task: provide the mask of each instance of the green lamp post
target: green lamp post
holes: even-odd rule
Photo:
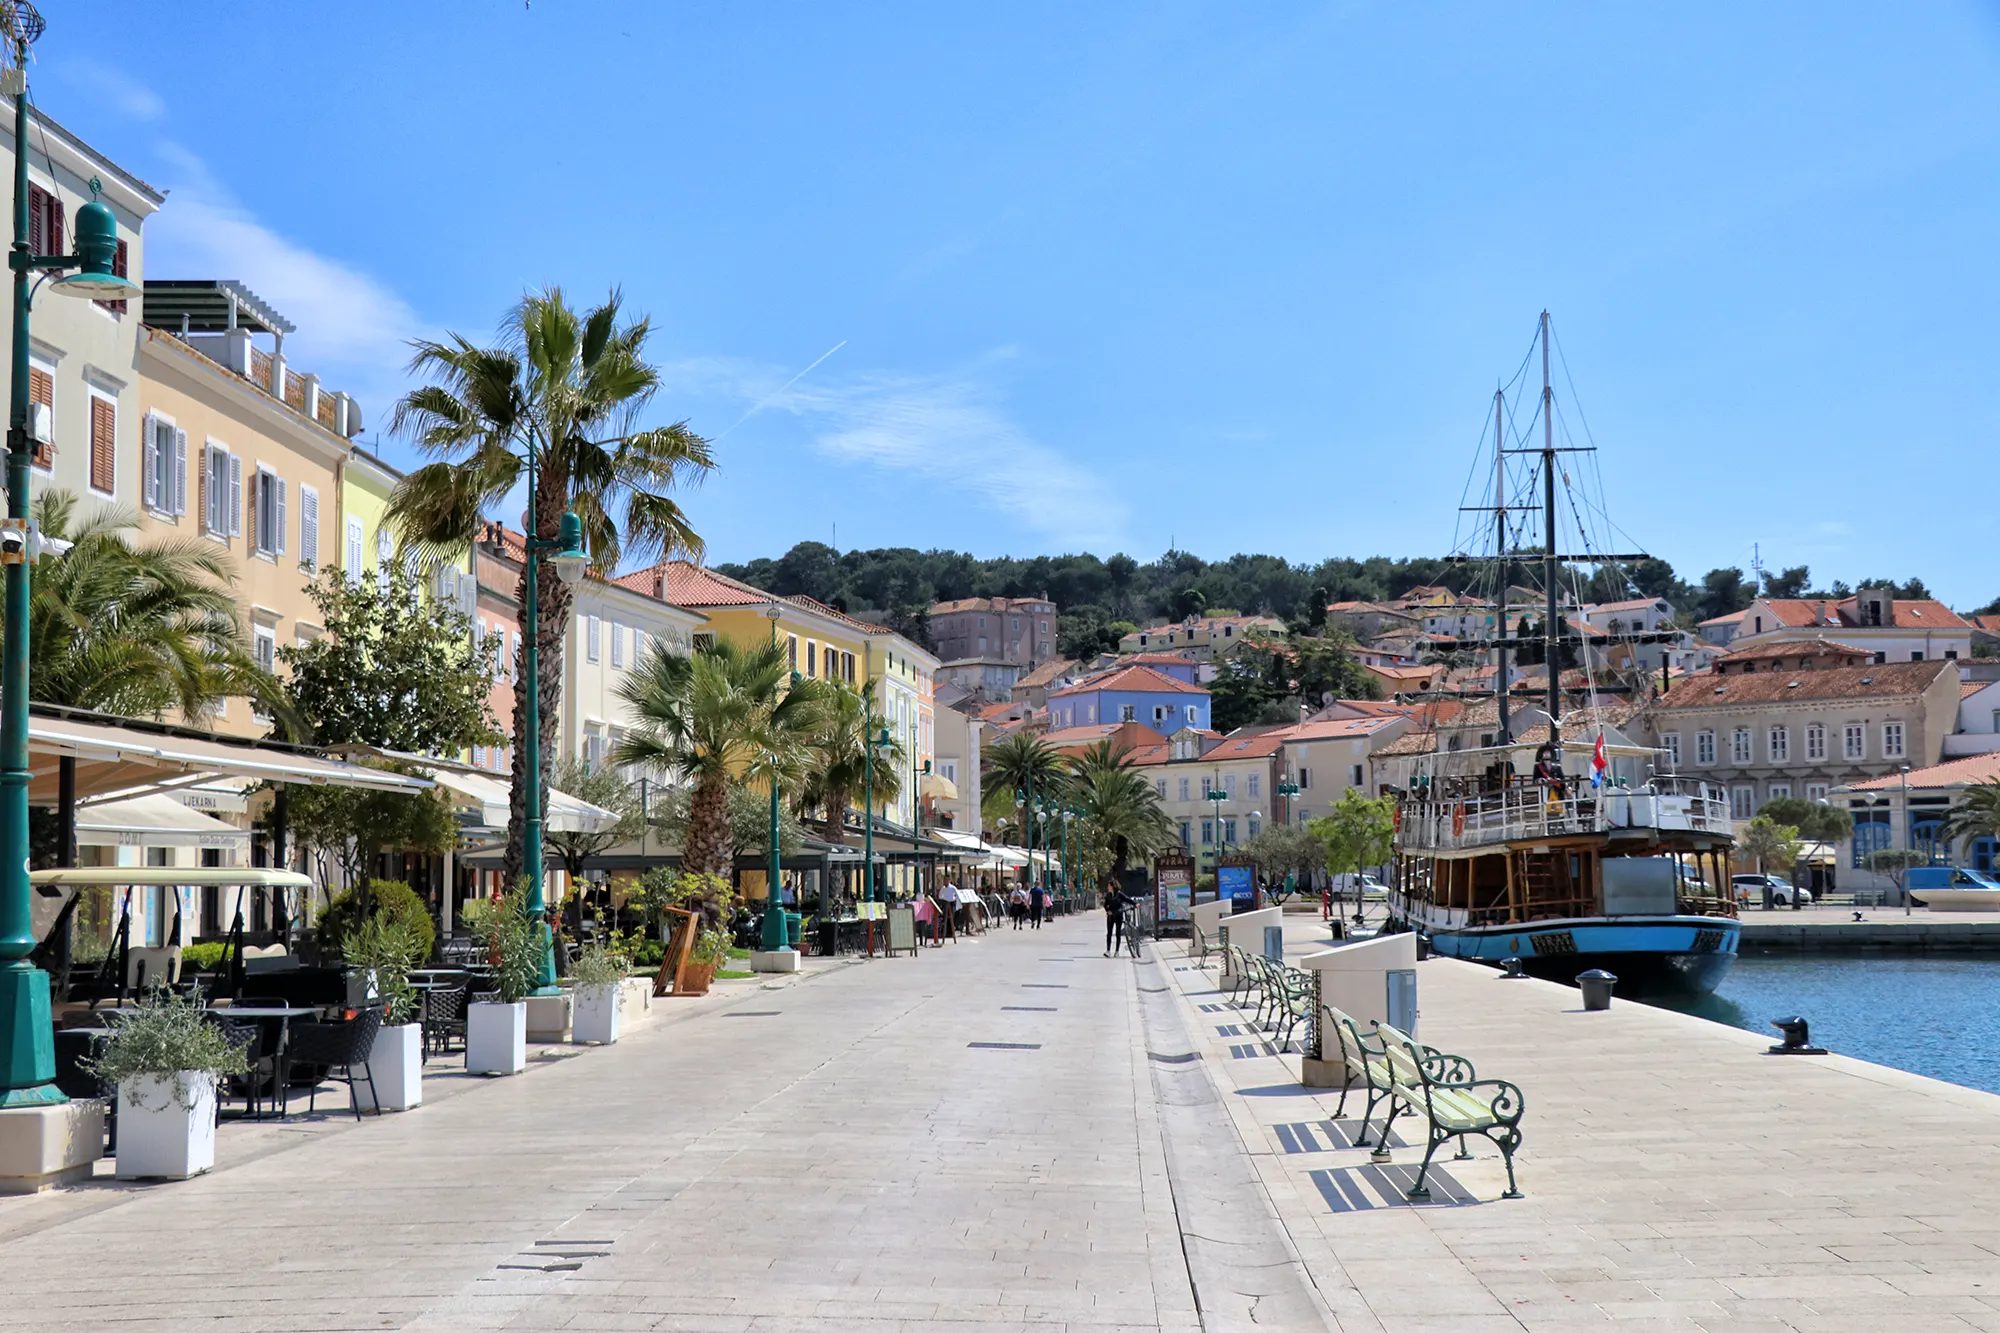
[[[770,783],[766,909],[759,942],[766,953],[785,950],[789,944],[779,884],[781,872],[780,825],[780,793],[774,772]],[[770,623],[770,642],[776,646],[778,623],[783,612],[774,600],[766,606],[764,614]]]
[[[874,903],[876,896],[875,871],[872,847],[872,836],[875,817],[872,781],[874,756],[878,749],[886,755],[892,744],[888,727],[883,725],[878,736],[869,737],[864,747],[864,864],[865,902]],[[871,911],[866,924],[868,956],[872,958],[873,948],[873,916]]]
[[[38,539],[30,524],[30,463],[35,442],[30,433],[29,321],[31,306],[30,274],[76,269],[70,276],[46,280],[54,293],[98,300],[142,297],[139,287],[113,272],[117,246],[116,217],[97,197],[102,185],[92,178],[93,199],[77,211],[74,254],[34,255],[29,247],[28,122],[25,70],[28,47],[43,33],[43,20],[29,3],[10,4],[13,65],[0,76],[0,87],[15,97],[14,238],[8,262],[14,278],[11,402],[7,466],[8,515],[0,532],[0,566],[4,566],[5,659],[0,659],[0,1109],[60,1104],[68,1100],[55,1086],[50,978],[28,961],[35,946],[29,877],[29,577]]]
[[[524,638],[524,673],[529,689],[525,714],[526,733],[520,753],[525,769],[524,788],[525,821],[523,851],[529,878],[527,913],[536,924],[541,943],[537,995],[549,995],[557,992],[552,935],[548,925],[544,886],[545,866],[540,730],[538,566],[545,557],[565,585],[575,586],[582,578],[591,558],[584,548],[581,520],[574,512],[563,512],[557,538],[540,538],[531,530],[540,527],[532,509],[536,488],[535,452],[531,445],[526,454],[530,508],[520,615]]]
[[[1210,788],[1204,792],[1204,799],[1214,805],[1212,820],[1212,845],[1214,849],[1213,856],[1218,866],[1222,853],[1222,807],[1228,796],[1219,788]]]
[[[1275,789],[1276,794],[1285,798],[1286,824],[1292,824],[1294,814],[1292,801],[1302,789],[1288,777],[1278,783]],[[1288,869],[1285,884],[1285,891],[1288,897],[1296,890],[1296,871]]]

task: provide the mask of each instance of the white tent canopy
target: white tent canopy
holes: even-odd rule
[[[421,768],[434,782],[450,790],[460,798],[457,803],[476,811],[479,826],[491,829],[503,829],[509,824],[510,788],[506,783],[472,770],[426,764]],[[618,824],[618,814],[551,788],[544,830],[554,833],[595,833],[608,830]]]
[[[236,828],[188,807],[167,794],[155,793],[80,805],[75,816],[76,840],[80,846],[130,847],[183,847],[229,849],[248,854],[250,831]]]

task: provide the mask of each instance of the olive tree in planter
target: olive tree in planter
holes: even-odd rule
[[[620,1028],[621,985],[631,965],[626,955],[600,945],[594,945],[582,952],[572,966],[574,1005],[572,1020],[572,1041],[577,1044],[613,1044],[618,1040]]]
[[[369,1086],[355,1085],[354,1094],[361,1110],[408,1110],[422,1103],[422,1026],[417,1020],[416,994],[409,981],[410,969],[427,955],[428,942],[406,924],[388,916],[376,916],[348,932],[342,942],[342,954],[346,963],[373,978],[377,1002],[384,1006],[385,1016],[368,1058]]]
[[[156,991],[120,1021],[88,1068],[106,1083],[115,1084],[119,1104],[116,1173],[120,1179],[151,1178],[185,1179],[209,1170],[214,1164],[218,1085],[224,1077],[248,1073],[247,1055],[195,1001]]]
[[[526,997],[537,988],[542,943],[535,923],[528,914],[526,887],[518,884],[509,894],[467,906],[467,923],[494,968],[497,997],[467,1005],[466,1069],[469,1073],[514,1074],[526,1067]]]

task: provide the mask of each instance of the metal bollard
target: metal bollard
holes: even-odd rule
[[[1611,1004],[1613,989],[1617,980],[1615,975],[1601,969],[1593,969],[1577,976],[1576,980],[1583,997],[1583,1007],[1586,1012],[1608,1010]]]
[[[1500,979],[1527,979],[1521,959],[1517,957],[1510,957],[1502,960],[1503,973]]]
[[[1770,1020],[1772,1025],[1783,1033],[1783,1043],[1769,1048],[1767,1053],[1779,1055],[1822,1055],[1828,1053],[1825,1049],[1811,1044],[1807,1019],[1800,1016],[1788,1016]]]

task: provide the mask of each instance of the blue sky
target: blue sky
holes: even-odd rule
[[[243,278],[297,322],[290,360],[356,392],[377,423],[401,385],[402,340],[447,329],[486,333],[524,287],[554,282],[591,297],[615,283],[651,318],[668,386],[655,410],[717,438],[724,469],[690,500],[715,560],[775,554],[800,538],[1021,554],[1063,551],[1414,555],[1444,552],[1493,387],[1520,362],[1539,309],[1553,311],[1620,527],[1688,575],[1728,563],[1810,564],[1821,579],[1916,575],[1963,608],[2000,594],[1992,500],[2000,409],[2000,16],[1977,4],[1430,5],[562,3],[65,5],[53,0],[33,82],[42,106],[172,196],[148,232],[150,276]]]

